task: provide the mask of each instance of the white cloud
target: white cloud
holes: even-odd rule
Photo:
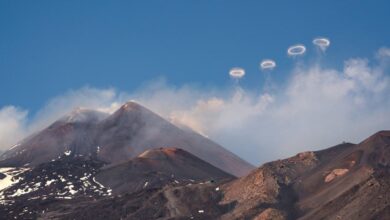
[[[33,117],[29,127],[29,131],[34,131],[42,128],[53,122],[62,116],[70,112],[78,107],[94,109],[109,112],[117,105],[117,101],[120,100],[116,91],[112,88],[106,89],[99,89],[88,87],[84,87],[77,90],[68,90],[65,94],[55,97],[48,101],[44,107]]]
[[[28,112],[24,110],[19,109],[13,106],[6,106],[0,109],[0,150],[11,146],[15,141],[24,137],[26,133],[25,129],[26,117]]]
[[[345,141],[358,142],[379,130],[390,129],[390,98],[389,77],[380,66],[370,66],[367,59],[351,59],[346,62],[342,70],[320,68],[319,65],[312,65],[295,69],[285,87],[280,87],[278,92],[259,94],[241,90],[216,92],[205,95],[209,92],[195,89],[191,92],[172,89],[168,86],[163,88],[163,95],[156,92],[147,92],[153,100],[171,100],[175,96],[174,102],[168,110],[164,107],[164,102],[145,102],[177,124],[184,124],[215,140],[236,153],[254,163],[258,163],[289,156],[301,151],[320,149],[331,146]],[[189,105],[174,105],[187,100],[191,100]]]
[[[379,59],[384,58],[390,58],[390,48],[384,47],[383,47],[379,49],[377,53],[377,56]]]
[[[94,109],[106,112],[111,112],[119,106],[120,95],[118,95],[114,89],[99,89],[88,87],[84,87],[77,90],[68,90],[65,94],[55,97],[47,102],[45,106],[35,115],[27,117],[29,111],[12,106],[7,106],[0,109],[0,149],[6,149],[28,135],[34,132],[42,129],[51,123],[72,111],[73,110],[78,107]]]
[[[163,80],[154,81],[131,93],[119,93],[112,89],[97,89],[88,87],[68,92],[49,101],[45,107],[26,125],[26,111],[13,109],[17,114],[6,113],[4,117],[9,119],[8,124],[14,124],[14,132],[20,135],[34,131],[53,121],[78,106],[98,109],[111,112],[118,108],[125,100],[133,99],[178,125],[190,127],[216,141],[237,154],[255,164],[289,156],[301,151],[321,149],[346,141],[358,142],[375,132],[384,129],[390,129],[390,86],[389,75],[386,68],[389,61],[383,58],[388,53],[379,51],[381,62],[372,64],[366,59],[348,59],[341,70],[321,68],[318,64],[305,66],[300,64],[290,75],[286,75],[287,84],[278,86],[278,91],[259,93],[238,87],[230,88],[207,88],[184,85],[180,87],[170,86]],[[0,143],[9,144],[18,140],[6,134],[7,130],[0,126]],[[3,120],[0,115],[0,122],[4,125]],[[0,112],[6,112],[4,107]]]

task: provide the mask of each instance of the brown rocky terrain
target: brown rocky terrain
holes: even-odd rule
[[[121,197],[110,198],[97,203],[94,207],[86,207],[92,210],[100,209],[105,204],[117,204],[124,209],[129,206],[136,207],[133,211],[119,217],[125,219],[140,219],[143,215],[147,219],[389,219],[390,215],[390,183],[389,168],[390,132],[384,131],[376,134],[357,145],[345,143],[322,151],[300,153],[293,157],[268,163],[253,171],[249,175],[231,181],[212,183],[200,183],[188,185],[167,185],[153,191],[142,191],[137,194],[132,194],[125,198]],[[100,212],[110,212],[112,206],[108,206]],[[69,215],[69,219],[80,214],[80,212],[76,212]]]

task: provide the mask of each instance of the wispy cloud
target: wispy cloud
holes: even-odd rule
[[[198,100],[191,109],[180,111],[173,111],[171,115],[174,121],[192,126],[231,149],[252,162],[256,163],[287,156],[301,151],[319,149],[337,144],[346,141],[358,142],[374,132],[383,129],[390,129],[390,96],[390,82],[383,69],[376,66],[370,66],[366,59],[352,59],[345,62],[344,69],[340,71],[333,69],[324,69],[316,65],[297,68],[293,73],[287,85],[276,93],[256,94],[238,91],[231,98],[220,98],[216,97]]]
[[[68,92],[64,95],[53,99],[35,116],[26,124],[27,111],[21,110],[14,107],[6,107],[0,110],[0,145],[6,148],[22,136],[40,128],[74,108],[80,106],[108,111],[113,111],[125,101],[131,99],[136,100],[179,126],[187,126],[216,141],[237,154],[255,164],[292,155],[300,151],[320,149],[346,141],[358,142],[369,135],[381,129],[390,129],[390,85],[388,69],[390,48],[383,48],[378,51],[376,58],[372,63],[367,59],[356,58],[345,61],[344,67],[340,69],[323,68],[318,63],[310,65],[300,64],[290,74],[286,74],[287,84],[277,86],[278,90],[264,93],[257,93],[252,90],[238,87],[226,88],[204,88],[188,86],[174,87],[161,80],[154,81],[131,93],[118,92],[113,89],[105,89],[85,88]],[[12,129],[4,129],[6,123],[13,124]],[[17,135],[12,138],[5,132],[12,132]]]
[[[0,149],[6,149],[23,138],[37,131],[42,129],[61,117],[78,107],[83,107],[105,111],[109,111],[113,108],[117,108],[116,103],[119,99],[119,97],[114,89],[99,89],[87,87],[80,88],[82,89],[68,91],[64,94],[53,98],[47,102],[45,106],[35,115],[28,117],[28,111],[14,106],[6,106],[0,109]]]
[[[0,149],[5,149],[15,143],[15,141],[24,137],[26,133],[26,119],[28,112],[24,110],[17,108],[13,106],[6,106],[0,109],[0,146],[3,146]]]

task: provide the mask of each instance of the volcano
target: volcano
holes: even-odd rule
[[[84,109],[77,109],[69,114],[58,120],[46,128],[22,141],[11,149],[5,152],[0,158],[0,166],[4,167],[29,165],[34,166],[50,161],[67,152],[76,155],[81,155],[94,157],[107,163],[113,165],[121,163],[135,157],[145,151],[162,147],[174,147],[183,149],[213,165],[227,172],[236,176],[242,176],[246,174],[255,167],[237,156],[216,143],[197,133],[189,130],[182,130],[151,111],[135,102],[128,102],[122,106],[115,112],[109,115],[96,111]]]
[[[294,219],[390,219],[390,165],[389,161],[390,143],[390,131],[382,131],[373,135],[359,144],[344,143],[321,151],[307,152],[300,153],[292,157],[267,163],[256,169],[246,176],[230,179],[223,178],[215,181],[199,181],[191,182],[183,180],[150,188],[140,189],[136,192],[128,193],[124,190],[118,195],[106,196],[95,201],[75,199],[48,205],[45,213],[40,215],[42,219],[58,218],[63,219],[228,219],[277,219],[281,220]],[[150,151],[139,155],[138,159],[155,160],[162,160],[169,164],[171,155],[182,151],[170,148]],[[121,166],[113,167],[112,170],[122,170],[118,173],[128,173],[134,175],[132,165],[139,162],[129,162]],[[162,173],[170,173],[170,165],[161,168]],[[155,166],[150,167],[141,165],[149,170],[153,170]],[[114,179],[118,179],[120,175],[114,175]],[[110,183],[103,178],[106,185]],[[181,160],[179,155],[176,162]],[[107,191],[102,190],[103,195]],[[182,172],[178,170],[176,174]],[[105,177],[109,177],[108,172]]]

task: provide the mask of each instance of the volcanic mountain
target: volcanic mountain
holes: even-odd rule
[[[39,216],[43,219],[115,219],[254,219],[260,220],[271,219],[381,219],[390,219],[390,131],[383,131],[375,134],[359,144],[344,143],[321,151],[299,153],[295,156],[282,160],[267,163],[256,169],[246,176],[236,179],[189,183],[185,181],[153,188],[145,188],[133,193],[126,193],[114,196],[108,196],[92,201],[76,199],[44,206],[46,211]],[[161,149],[154,152],[146,152],[147,158],[165,158],[170,154]],[[113,167],[114,170],[133,170],[123,168]]]
[[[201,135],[189,130],[182,130],[144,107],[134,102],[128,102],[111,115],[107,115],[93,110],[79,109],[60,119],[41,131],[27,138],[4,153],[0,158],[0,167],[11,166],[21,166],[25,165],[34,166],[50,161],[68,151],[72,154],[77,155],[94,157],[111,165],[119,164],[137,156],[146,150],[169,146],[183,149],[217,167],[227,172],[237,176],[241,176],[247,174],[254,167],[214,142]]]

